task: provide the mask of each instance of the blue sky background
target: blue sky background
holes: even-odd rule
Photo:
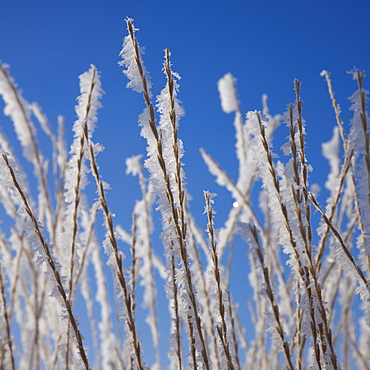
[[[347,98],[356,90],[356,84],[346,72],[355,67],[370,72],[370,0],[342,1],[135,1],[96,1],[92,0],[40,1],[0,0],[0,60],[11,66],[11,73],[28,101],[38,101],[55,129],[58,114],[65,116],[69,143],[71,138],[70,130],[76,118],[74,107],[79,93],[78,78],[93,62],[100,72],[104,92],[95,139],[107,148],[98,158],[102,176],[113,187],[107,196],[118,223],[129,229],[134,201],[140,195],[136,179],[125,176],[125,159],[131,155],[145,153],[145,141],[140,137],[136,119],[144,107],[141,95],[125,88],[127,80],[118,64],[122,40],[127,35],[124,19],[130,16],[139,30],[137,35],[140,45],[145,47],[144,61],[152,77],[154,95],[158,94],[164,85],[165,78],[161,70],[164,57],[163,49],[169,48],[172,54],[173,69],[182,76],[179,97],[186,112],[180,123],[180,134],[185,146],[184,162],[189,191],[193,197],[191,208],[202,228],[206,228],[203,200],[203,189],[218,193],[215,206],[217,213],[216,226],[221,227],[232,201],[227,192],[217,186],[200,157],[199,148],[204,147],[235,179],[237,174],[234,147],[233,115],[226,115],[221,110],[217,88],[217,80],[229,71],[235,76],[243,112],[261,109],[261,96],[268,93],[270,114],[284,113],[288,104],[294,101],[293,79],[302,81],[303,115],[307,122],[308,159],[314,168],[310,181],[319,183],[323,187],[327,165],[321,156],[321,143],[330,140],[335,121],[324,78],[319,75],[324,68],[330,72],[337,99],[342,108],[344,121],[348,124],[351,114],[346,111],[350,104]],[[5,117],[0,115],[0,126],[12,138],[10,121]],[[288,134],[282,126],[277,134],[280,144]],[[365,88],[370,85],[365,79]]]
[[[138,135],[137,118],[143,108],[142,96],[125,88],[127,81],[117,63],[120,59],[118,55],[126,29],[124,19],[128,16],[134,19],[140,44],[146,48],[145,63],[152,77],[154,94],[158,94],[166,81],[162,72],[163,50],[168,47],[172,53],[173,69],[182,76],[180,96],[187,115],[181,120],[180,135],[185,145],[186,155],[184,159],[189,189],[195,200],[202,202],[202,189],[208,189],[219,193],[199,154],[199,148],[203,147],[217,158],[221,165],[235,178],[237,169],[234,154],[233,116],[224,114],[220,107],[216,81],[229,71],[235,76],[243,111],[261,109],[261,94],[268,94],[271,114],[284,113],[287,104],[294,101],[293,79],[302,81],[303,114],[307,122],[308,157],[318,173],[322,164],[320,142],[329,140],[335,121],[324,80],[320,75],[322,69],[330,70],[337,98],[341,105],[345,119],[350,117],[345,110],[349,105],[347,98],[355,90],[355,84],[346,72],[356,67],[362,70],[370,70],[370,26],[368,21],[370,1],[129,1],[1,1],[0,6],[0,60],[11,65],[11,71],[26,99],[40,104],[54,127],[59,114],[66,117],[67,133],[75,120],[74,106],[79,93],[77,77],[94,63],[101,72],[104,94],[95,139],[107,147],[99,159],[104,179],[112,185],[111,197],[134,184],[135,180],[124,176],[124,159],[128,156],[145,152],[145,141]],[[132,196],[116,198],[118,209],[132,208]],[[218,197],[217,202],[222,204],[223,199]],[[280,129],[283,138],[287,134]],[[317,181],[314,172],[312,181]]]

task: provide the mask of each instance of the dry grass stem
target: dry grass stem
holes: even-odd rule
[[[13,169],[10,165],[7,157],[3,153],[2,157],[5,163],[8,168],[14,185],[23,203],[25,210],[33,225],[34,231],[42,246],[45,254],[47,258],[46,260],[50,268],[51,269],[64,305],[67,311],[70,322],[75,335],[80,353],[81,358],[85,368],[89,370],[89,365],[86,353],[84,348],[83,343],[82,337],[78,328],[77,322],[73,313],[72,308],[65,289],[62,282],[61,278],[49,249],[48,245],[44,239],[38,223],[33,213],[28,204],[28,202],[17,180]]]

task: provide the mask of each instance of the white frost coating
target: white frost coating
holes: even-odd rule
[[[366,145],[367,141],[369,138],[368,126],[369,120],[367,113],[362,111],[361,102],[362,98],[364,99],[366,104],[368,93],[367,91],[359,88],[350,98],[352,105],[350,109],[355,113],[351,121],[350,140],[350,147],[354,150],[356,165],[354,169],[358,194],[358,201],[361,213],[364,231],[364,235],[358,239],[358,246],[361,252],[360,255],[361,262],[364,266],[364,269],[367,269],[368,264],[366,255],[370,256],[370,209],[369,196],[368,196],[370,189],[370,176],[369,169],[367,165],[368,156],[370,156],[370,149]],[[353,75],[353,79],[358,80],[360,79],[361,72],[355,70],[351,72]]]
[[[111,312],[110,305],[108,300],[106,286],[107,286],[102,263],[99,251],[99,246],[94,240],[93,245],[93,249],[91,257],[92,263],[94,267],[96,281],[97,283],[96,300],[99,304],[101,308],[101,320],[98,327],[100,334],[100,342],[102,346],[101,350],[102,364],[101,363],[102,368],[109,368],[110,363],[117,363],[116,354],[113,348],[118,339],[115,336],[112,331],[112,326],[110,318]]]
[[[230,191],[233,197],[238,203],[242,204],[244,203],[242,194],[235,185],[228,175],[218,164],[204,149],[200,149],[202,157],[204,161],[207,166],[210,173],[216,177],[216,183],[221,186],[223,186]]]
[[[132,241],[132,235],[121,227],[120,225],[117,225],[115,229],[115,230],[117,234],[117,238],[121,239],[123,241],[129,245],[131,245]]]
[[[339,133],[339,128],[335,127],[333,131],[333,136],[331,140],[327,142],[322,144],[322,151],[324,158],[328,159],[331,170],[328,176],[328,178],[325,184],[325,187],[332,192],[336,191],[338,187],[338,177],[340,169],[339,146],[340,146]]]
[[[234,111],[239,111],[239,104],[237,98],[237,94],[235,88],[236,79],[232,75],[231,73],[226,73],[218,82],[218,88],[220,96],[222,109],[226,113],[230,113]]]
[[[141,167],[141,161],[142,155],[135,155],[137,156],[133,156],[126,159],[126,165],[127,169],[126,170],[126,174],[131,174],[134,176],[138,175],[140,173]]]
[[[70,151],[70,158],[66,172],[65,195],[67,203],[73,203],[75,198],[75,188],[77,181],[77,175],[81,177],[79,187],[80,190],[84,189],[87,183],[86,173],[90,170],[85,161],[88,157],[85,141],[80,141],[83,136],[83,128],[86,122],[88,129],[88,135],[91,139],[97,120],[97,111],[101,106],[100,99],[103,93],[100,80],[99,74],[95,66],[91,65],[90,69],[86,72],[79,76],[80,82],[80,96],[77,98],[78,104],[75,108],[77,115],[77,119],[73,125],[74,139]],[[94,150],[102,151],[102,147],[98,145],[94,145]],[[79,159],[83,160],[79,164]]]
[[[163,171],[158,162],[158,149],[157,142],[153,139],[153,135],[149,130],[148,124],[143,122],[142,134],[148,139],[148,158],[145,164],[151,174],[151,182],[159,198],[158,207],[162,214],[163,226],[162,238],[165,248],[168,276],[172,276],[172,254],[181,261],[180,267],[176,267],[176,281],[178,288],[179,317],[186,322],[190,322],[194,329],[193,336],[195,340],[194,345],[197,351],[197,361],[201,361],[202,345],[200,337],[202,333],[198,331],[198,326],[195,321],[198,316],[196,298],[190,296],[197,288],[188,286],[194,284],[194,273],[187,270],[189,258],[186,249],[180,254],[180,248],[184,249],[185,238],[189,235],[182,233],[176,238],[175,221],[175,216],[172,211],[172,207],[165,193],[172,195],[175,207],[186,207],[186,197],[180,205],[179,184],[181,182],[181,190],[186,193],[184,186],[185,175],[180,162],[184,152],[182,143],[177,137],[177,129],[179,118],[184,113],[177,98],[179,76],[170,70],[173,90],[169,91],[168,82],[157,99],[157,108],[160,114],[160,119],[158,128],[159,138],[166,175],[165,180]],[[167,279],[166,292],[169,300],[173,299],[173,292],[171,279]],[[177,350],[176,340],[171,340],[170,357],[174,357]],[[170,103],[171,91],[174,105],[173,113]],[[189,327],[187,324],[185,328],[188,338],[190,338]],[[174,112],[176,119],[176,123],[170,119]],[[174,321],[174,312],[171,308],[171,317]],[[176,220],[181,226],[182,217]],[[184,214],[184,223],[187,224],[186,214]],[[179,151],[175,155],[175,145]],[[170,189],[165,185],[168,180]],[[173,334],[174,326],[171,327],[171,334]],[[140,118],[142,119],[148,113],[146,112]]]
[[[140,285],[144,287],[144,290],[142,306],[148,310],[146,321],[150,328],[155,349],[156,355],[156,363],[150,367],[153,369],[160,369],[159,344],[159,336],[156,306],[156,288],[153,269],[153,252],[151,242],[151,235],[152,231],[151,222],[151,212],[153,200],[153,189],[150,183],[146,190],[146,182],[143,174],[141,162],[141,155],[137,155],[126,159],[127,170],[126,173],[131,173],[135,176],[138,175],[142,190],[143,199],[136,202],[134,212],[136,216],[136,246],[135,248],[137,256],[140,260],[139,274],[141,278]]]
[[[272,312],[272,303],[267,295],[266,282],[262,277],[264,268],[268,267],[268,260],[269,258],[265,250],[261,248],[260,251],[263,257],[263,264],[257,256],[257,251],[259,248],[252,234],[250,225],[242,223],[239,223],[240,232],[242,236],[247,242],[250,248],[250,264],[252,268],[252,271],[249,276],[251,282],[251,286],[257,291],[255,291],[267,304],[267,308],[264,312],[264,315],[266,315],[268,328],[265,330],[271,334],[271,338],[276,348],[279,352],[283,352],[283,343],[282,339],[278,333],[276,317]],[[287,332],[290,328],[286,322],[284,326],[282,313],[293,317],[294,313],[289,305],[290,297],[282,293],[282,301],[278,301],[278,295],[281,295],[281,288],[277,291],[273,291],[274,295],[273,300],[276,305],[278,302],[280,312],[279,319],[284,327],[284,337],[286,340],[291,333]],[[256,281],[258,276],[259,281]],[[283,282],[279,282],[280,285]]]
[[[240,111],[236,111],[234,122],[236,143],[235,142],[236,153],[239,164],[239,177],[238,182],[241,183],[245,182],[243,178],[247,172],[251,171],[245,171],[245,168],[247,160],[247,148],[246,143],[248,140],[245,130],[244,130],[242,117]]]
[[[217,245],[219,258],[222,257],[228,243],[232,238],[235,233],[235,227],[243,208],[243,204],[238,204],[240,205],[233,206],[229,212],[228,217],[223,226],[219,231],[218,236],[218,243]],[[238,202],[233,202],[236,203]]]
[[[49,137],[54,138],[54,135],[47,119],[38,103],[35,102],[30,104],[30,109],[31,109],[34,116],[36,117],[40,124],[43,130]]]
[[[130,34],[124,38],[123,42],[122,49],[119,55],[123,60],[118,63],[122,67],[126,68],[123,72],[129,80],[126,87],[131,88],[135,91],[140,93],[144,91],[143,85],[140,73],[138,69],[137,64],[135,58],[135,48],[132,41]],[[151,84],[152,85],[149,79],[149,74],[144,65],[141,57],[144,53],[144,49],[140,47],[136,44],[138,48],[139,54],[144,75],[146,76],[147,87],[150,95]],[[134,34],[138,30],[132,25]],[[132,23],[131,19],[128,20]]]
[[[4,207],[4,211],[11,217],[15,220],[17,218],[16,213],[17,204],[16,203],[16,197],[12,196],[12,192],[9,191],[0,186],[0,198],[2,203]],[[7,156],[11,158],[15,158],[10,144],[4,134],[0,130],[0,153],[6,153]],[[28,198],[31,199],[29,190],[26,182],[25,173],[22,169],[18,163],[19,170],[18,168],[18,174],[21,179],[23,186],[24,191]]]
[[[156,103],[157,110],[160,114],[160,117],[158,130],[160,133],[162,141],[163,156],[166,164],[166,169],[168,174],[171,174],[171,178],[177,173],[177,164],[175,158],[173,145],[175,144],[173,138],[173,129],[170,117],[171,110],[170,103],[170,92],[167,83],[156,100],[157,104]],[[179,85],[177,81],[180,77],[179,75],[171,71],[173,85],[173,89],[172,93],[174,102],[174,108],[176,116],[176,130],[178,129],[180,117],[184,116],[184,111],[180,104],[180,102],[177,97],[177,94],[179,90]],[[184,153],[182,141],[177,138],[178,156],[178,160],[180,161]],[[171,186],[173,192],[178,198],[177,190],[177,186],[173,180],[173,186]],[[182,169],[180,169],[181,177],[180,181],[183,182],[184,176]]]
[[[72,231],[77,223],[81,212],[81,206],[85,201],[85,197],[81,192],[88,185],[87,174],[90,170],[87,163],[88,153],[86,139],[84,136],[84,127],[87,126],[88,136],[91,139],[97,120],[97,112],[101,105],[100,100],[103,93],[101,85],[99,73],[94,65],[91,65],[89,70],[79,76],[80,86],[80,94],[77,100],[78,104],[75,108],[77,119],[74,124],[73,128],[74,136],[70,151],[70,156],[65,174],[64,195],[67,206],[63,226],[65,231],[62,236],[60,242],[67,250],[71,249],[71,245],[75,246],[74,262],[76,266],[79,266],[79,249],[82,247],[79,239],[73,235]],[[71,263],[67,260],[69,256],[66,252],[60,257],[66,260],[61,262],[63,266],[67,266]],[[95,153],[102,150],[102,146],[91,143]],[[73,269],[75,274],[77,269]],[[76,208],[76,201],[78,208]]]
[[[89,138],[91,136],[95,128],[95,124],[97,121],[97,112],[101,105],[100,100],[103,93],[101,85],[99,73],[94,65],[91,65],[89,70],[79,76],[80,84],[80,96],[77,98],[78,104],[75,108],[78,118],[74,125],[73,129],[76,138],[81,136],[81,132],[84,122],[87,122]]]
[[[285,166],[280,162],[276,165],[273,164],[273,170],[276,176],[280,178],[279,185],[279,196],[275,187],[274,180],[268,160],[266,151],[261,142],[261,136],[256,112],[247,112],[247,129],[253,138],[250,143],[251,149],[254,153],[259,175],[263,183],[262,187],[265,188],[268,207],[270,211],[271,223],[277,231],[277,240],[282,247],[285,254],[290,256],[289,262],[296,279],[300,280],[298,272],[298,264],[294,254],[293,246],[290,241],[290,236],[286,225],[284,219],[281,206],[281,201],[285,205],[288,215],[291,216],[289,220],[289,227],[293,236],[296,241],[296,247],[299,252],[300,262],[302,266],[307,265],[307,261],[304,257],[303,249],[304,243],[300,232],[298,222],[295,211],[295,206],[291,194],[292,175],[291,166],[291,161]],[[263,126],[268,125],[261,116]]]
[[[41,242],[42,235],[40,235],[35,232],[35,228],[26,209],[25,205],[17,189],[16,189],[8,167],[5,162],[2,156],[4,154],[0,149],[0,186],[1,186],[8,191],[15,197],[18,208],[17,212],[19,215],[19,225],[17,225],[27,237],[28,241],[34,252],[36,263],[40,266],[47,266],[47,272],[45,275],[53,287],[53,289],[50,296],[55,297],[60,297],[60,293],[57,287],[57,283],[54,275],[49,267],[48,261],[48,257]],[[23,187],[22,179],[19,175],[16,163],[11,159],[7,157],[10,167],[12,168],[17,181],[21,188]],[[60,265],[56,260],[50,245],[47,246],[54,263],[55,268],[59,273],[60,269]],[[59,275],[63,286],[66,280],[65,276]],[[43,230],[42,225],[38,224],[39,231]]]
[[[137,249],[136,247],[137,256],[141,261],[139,272],[141,278],[140,285],[144,287],[142,306],[148,310],[148,314],[145,321],[149,325],[152,335],[154,346],[156,350],[156,363],[150,368],[159,368],[160,364],[159,353],[159,336],[156,305],[156,288],[153,270],[153,255],[151,241],[151,232],[150,211],[152,207],[153,197],[151,192],[148,192],[145,199],[136,202],[134,211],[137,216],[136,224],[137,228]]]
[[[35,129],[30,119],[30,112],[29,103],[21,96],[20,92],[16,90],[16,85],[14,81],[7,71],[8,66],[0,63],[0,94],[5,102],[4,114],[10,117],[13,122],[16,134],[23,148],[24,155],[30,162],[34,162],[36,158],[35,148],[33,142],[33,138],[35,135]]]
[[[267,94],[263,94],[262,97],[262,114],[266,116],[269,115],[269,110],[267,100],[268,102],[268,96]]]

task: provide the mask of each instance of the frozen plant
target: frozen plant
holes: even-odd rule
[[[28,102],[18,90],[6,64],[0,64],[0,93],[4,101],[4,113],[13,123],[18,142],[11,142],[0,132],[0,199],[4,221],[0,231],[0,369],[162,369],[335,369],[370,369],[370,141],[364,73],[358,70],[350,72],[358,86],[351,98],[353,118],[347,128],[335,97],[329,73],[323,70],[337,123],[331,140],[322,144],[323,155],[329,162],[329,172],[323,184],[330,195],[323,200],[310,190],[309,175],[313,170],[306,152],[306,132],[300,82],[294,80],[295,98],[282,115],[271,116],[266,95],[262,99],[262,109],[243,113],[234,78],[229,72],[218,81],[222,110],[234,115],[235,145],[238,173],[235,181],[203,147],[200,151],[206,166],[218,185],[228,189],[234,202],[221,229],[215,227],[217,200],[210,191],[204,191],[205,218],[197,225],[191,212],[185,178],[185,148],[180,136],[179,125],[183,110],[180,100],[180,75],[173,70],[170,50],[165,50],[163,69],[165,85],[156,96],[144,63],[144,49],[139,46],[133,21],[127,18],[127,34],[123,41],[120,65],[128,81],[127,86],[143,96],[143,111],[139,116],[141,135],[146,141],[147,153],[126,158],[127,174],[137,177],[141,194],[133,209],[131,231],[125,230],[114,217],[114,206],[107,201],[108,184],[102,179],[97,157],[104,147],[94,142],[94,132],[103,91],[98,70],[93,64],[81,77],[72,141],[67,151],[64,135],[64,121],[60,116],[56,133],[38,104]],[[248,302],[242,301],[231,281],[235,273],[234,250],[240,247],[245,249],[245,265],[249,273],[243,282],[248,288]],[[281,148],[283,155],[280,160],[274,147],[274,134],[280,123],[288,138]],[[50,159],[36,137],[39,126],[49,138],[52,147]],[[86,312],[88,326],[79,325],[79,312]],[[26,160],[31,163],[34,173],[26,173],[22,168]],[[17,158],[12,148],[19,145],[24,158]],[[155,238],[154,225],[161,225],[160,238]],[[97,199],[91,199],[89,187],[97,193]],[[104,221],[103,230],[99,224],[99,211]],[[165,318],[169,331],[163,332]],[[141,333],[145,321],[147,333]]]

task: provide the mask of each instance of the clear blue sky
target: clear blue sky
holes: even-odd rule
[[[144,61],[152,77],[154,94],[160,93],[166,79],[161,71],[165,47],[172,52],[173,69],[182,76],[179,97],[186,112],[180,123],[180,134],[185,146],[185,156],[183,160],[188,180],[188,188],[194,199],[190,204],[198,221],[206,225],[203,209],[203,188],[218,193],[215,207],[217,211],[216,223],[221,227],[232,198],[215,184],[199,154],[199,148],[204,146],[235,179],[237,172],[234,149],[233,115],[225,115],[220,108],[217,86],[217,80],[229,71],[236,77],[243,112],[261,109],[261,94],[268,94],[271,114],[284,113],[287,104],[294,101],[293,79],[302,81],[303,115],[307,122],[308,159],[315,169],[310,181],[325,183],[322,174],[327,168],[321,157],[321,143],[330,139],[335,120],[325,82],[320,73],[324,68],[330,72],[337,98],[344,112],[343,116],[347,124],[350,116],[346,111],[349,105],[348,98],[357,87],[347,72],[355,67],[370,72],[370,0],[340,1],[284,1],[232,1],[165,1],[113,0],[36,1],[0,0],[0,60],[10,65],[12,74],[28,101],[38,101],[54,128],[59,114],[66,116],[66,129],[68,133],[76,117],[74,108],[78,94],[78,76],[94,64],[101,73],[102,84],[105,91],[94,138],[107,148],[98,158],[103,178],[113,187],[107,196],[113,212],[117,214],[116,222],[130,228],[132,208],[140,190],[135,179],[125,176],[125,158],[131,155],[145,153],[145,143],[138,133],[137,118],[144,108],[142,96],[125,88],[127,81],[118,64],[122,41],[126,34],[125,17],[131,17],[139,31],[137,35],[139,42],[146,50]],[[4,116],[0,116],[0,127],[11,136],[10,123]],[[281,138],[289,134],[281,127]],[[369,88],[370,82],[365,79],[365,86]]]
[[[233,116],[221,112],[216,81],[228,71],[236,77],[243,111],[260,109],[262,93],[268,94],[271,114],[284,113],[287,104],[294,100],[293,83],[294,77],[302,82],[302,96],[307,127],[309,147],[314,153],[309,158],[320,151],[320,142],[329,139],[334,120],[324,80],[319,74],[323,68],[331,72],[336,95],[344,111],[348,106],[347,98],[356,88],[347,72],[355,67],[370,71],[370,27],[368,19],[370,8],[370,1],[126,1],[0,1],[0,61],[10,64],[12,73],[27,100],[38,102],[47,114],[51,124],[55,124],[58,113],[65,116],[68,130],[75,119],[74,106],[78,91],[78,76],[94,63],[101,72],[104,94],[95,139],[107,147],[101,158],[104,178],[114,186],[124,180],[124,159],[133,154],[144,153],[145,145],[136,123],[143,106],[141,96],[125,88],[127,80],[117,64],[123,38],[126,34],[124,19],[128,16],[134,19],[140,44],[146,48],[145,62],[154,83],[153,93],[158,94],[165,81],[161,68],[163,60],[163,49],[168,48],[172,51],[173,69],[182,75],[180,95],[186,114],[181,123],[181,137],[185,144],[186,155],[184,159],[191,192],[197,199],[203,188],[208,188],[211,177],[197,175],[206,171],[198,151],[201,146],[215,156],[222,165],[236,176],[236,166],[231,162],[234,158],[234,133],[232,127]],[[104,163],[114,157],[109,169]],[[122,199],[122,207],[129,205]],[[191,184],[198,177],[196,186]]]
[[[271,114],[284,113],[287,104],[294,100],[293,78],[302,81],[302,96],[307,127],[310,159],[316,169],[315,160],[320,151],[320,143],[330,138],[332,128],[335,123],[324,80],[319,75],[322,69],[330,70],[337,97],[344,111],[348,105],[347,98],[355,90],[355,84],[346,73],[354,67],[370,71],[370,42],[370,1],[104,1],[0,1],[0,60],[11,65],[11,72],[28,101],[38,101],[54,126],[58,113],[65,116],[68,130],[75,119],[74,105],[78,92],[78,76],[94,63],[101,72],[104,94],[95,139],[107,147],[100,159],[104,179],[114,187],[110,194],[113,198],[118,187],[122,192],[122,182],[131,186],[136,181],[117,176],[124,173],[124,159],[133,154],[144,153],[146,143],[139,136],[137,118],[143,107],[141,95],[125,89],[126,79],[117,63],[122,40],[126,33],[124,18],[128,16],[134,19],[140,44],[146,48],[145,63],[152,76],[155,94],[159,93],[165,81],[161,68],[163,60],[163,49],[168,48],[172,51],[173,69],[182,75],[180,96],[187,115],[182,119],[180,133],[185,145],[186,155],[184,159],[190,191],[195,199],[201,201],[203,188],[220,193],[221,189],[214,185],[198,152],[199,147],[203,147],[235,176],[233,117],[221,112],[216,81],[228,71],[236,77],[243,111],[260,109],[262,93],[268,94]],[[117,206],[131,209],[132,200],[119,198]]]

